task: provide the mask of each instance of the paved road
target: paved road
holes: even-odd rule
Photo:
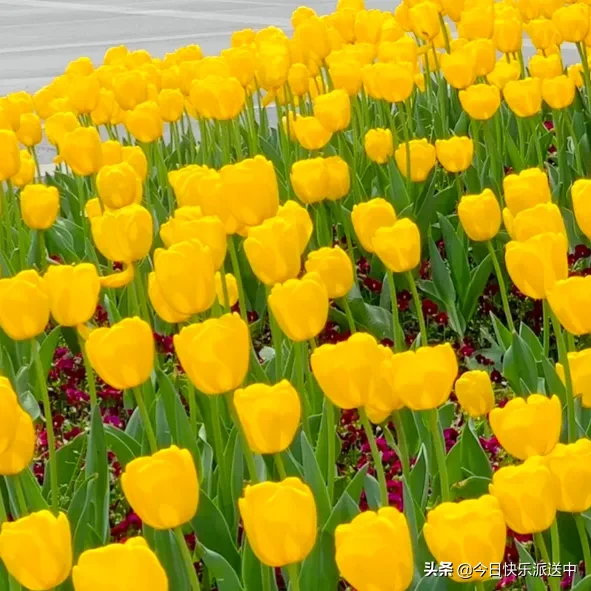
[[[100,62],[107,47],[124,43],[134,49],[145,48],[157,57],[184,44],[198,43],[207,55],[215,54],[228,45],[231,31],[247,27],[258,29],[272,24],[290,30],[290,14],[299,4],[306,3],[322,14],[330,12],[337,5],[335,0],[64,0],[0,0],[0,95],[22,89],[33,91],[44,85],[53,77],[61,73],[68,62],[82,55],[87,55],[96,62]],[[394,0],[367,0],[367,6],[384,9],[393,6]]]

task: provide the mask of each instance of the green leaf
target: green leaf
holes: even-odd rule
[[[485,494],[488,494],[488,487],[491,482],[489,478],[478,476],[473,476],[455,483],[451,488],[451,490],[454,500],[477,498]]]
[[[475,432],[471,419],[464,427],[460,440],[462,452],[462,466],[469,471],[470,474],[483,477],[488,479],[492,478],[492,469],[488,457],[483,449]]]
[[[215,579],[219,591],[244,591],[236,572],[224,557],[199,543],[199,548],[202,554],[203,560],[209,571],[211,576]]]
[[[511,164],[512,168],[517,172],[522,171],[526,166],[523,158],[520,153],[519,149],[516,144],[512,137],[509,133],[504,134],[505,140],[505,145]],[[531,142],[533,146],[534,142]]]
[[[311,446],[304,432],[302,432],[300,438],[302,453],[304,475],[304,479],[313,491],[317,506],[319,527],[323,527],[330,515],[330,503],[327,488],[322,474]]]
[[[157,531],[143,524],[143,531],[144,535],[150,546],[156,553],[162,565],[166,572],[171,590],[176,589],[190,590],[187,573],[183,561],[180,557],[181,553],[176,540],[172,531],[169,530]]]
[[[73,527],[73,548],[74,556],[77,557],[84,551],[92,547],[88,540],[88,528],[90,524],[90,511],[94,493],[94,489],[96,484],[97,476],[93,474],[85,479],[81,486],[77,490],[72,499],[68,511],[68,519]]]
[[[564,384],[556,372],[555,366],[547,359],[542,359],[541,363],[547,386],[547,392],[550,394],[556,394],[560,399],[564,407],[566,404],[566,389]]]
[[[58,470],[58,480],[61,486],[71,483],[73,479],[77,479],[83,463],[85,447],[87,443],[87,437],[86,433],[82,433],[57,450],[56,454]],[[47,499],[50,492],[50,485],[49,478],[45,478],[43,485],[43,493]]]
[[[333,536],[323,531],[320,534],[312,551],[304,561],[300,573],[299,581],[302,591],[316,589],[324,591],[336,591],[338,585],[339,577],[338,570],[335,561],[335,549]]]
[[[468,293],[464,288],[470,282],[470,272],[466,250],[458,238],[455,230],[447,218],[438,213],[439,225],[442,233],[446,251],[451,270],[452,279],[459,297],[460,303],[463,307]]]
[[[487,284],[493,268],[491,256],[487,255],[481,262],[472,274],[464,300],[461,311],[466,323],[469,323],[475,313],[481,296]]]
[[[503,374],[513,389],[516,393],[523,396],[537,391],[538,381],[538,375],[536,361],[531,349],[521,336],[515,333],[512,335],[512,343],[505,353],[503,361]]]
[[[546,586],[542,579],[534,576],[530,574],[526,574],[526,583],[527,591],[546,591]],[[536,564],[536,560],[531,555],[523,544],[517,541],[515,542],[519,555],[520,563],[533,565]]]
[[[191,526],[197,534],[200,541],[212,550],[218,553],[224,557],[237,572],[240,568],[240,557],[227,523],[219,508],[202,489],[200,496],[197,514],[191,522]]]
[[[39,349],[39,353],[42,363],[45,380],[47,380],[52,364],[55,351],[61,332],[61,327],[57,326],[42,340]],[[35,371],[29,372],[31,382],[38,401],[40,398],[40,386],[37,382],[37,375]]]
[[[533,355],[536,362],[541,362],[544,357],[543,347],[538,338],[528,325],[522,322],[520,326],[519,333],[520,336],[523,340],[529,347]]]
[[[123,468],[134,459],[141,456],[141,447],[137,440],[132,437],[122,430],[108,424],[104,426],[105,434],[105,441],[107,446],[115,455]]]
[[[366,498],[369,508],[374,511],[379,509],[381,505],[381,500],[380,487],[378,481],[371,474],[365,474],[364,489],[366,496]]]
[[[21,472],[19,476],[27,502],[28,508],[32,511],[40,511],[50,508],[46,500],[43,496],[37,481],[33,473],[30,469],[26,469]]]
[[[410,480],[409,485],[410,491],[414,500],[421,509],[425,507],[428,495],[429,479],[429,469],[427,460],[426,447],[423,445],[416,460],[415,464],[412,469],[409,479]]]
[[[587,591],[591,590],[591,575],[587,575],[586,577],[582,579],[573,587],[572,587],[571,591]]]
[[[464,476],[462,469],[462,449],[461,442],[456,442],[456,444],[452,447],[450,451],[446,456],[446,463],[450,485],[452,488],[454,484],[462,480]]]

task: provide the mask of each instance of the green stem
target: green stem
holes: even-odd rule
[[[552,553],[552,562],[555,563],[560,564],[560,540],[557,520],[555,519],[552,524],[550,528],[551,539]]]
[[[381,507],[386,507],[389,505],[387,485],[382,459],[377,446],[373,430],[364,407],[358,409],[361,422],[367,437],[371,452],[375,469],[377,473],[380,490]]]
[[[220,273],[220,277],[222,288],[223,302],[222,300],[221,304],[225,312],[230,311],[230,301],[225,270],[223,264],[219,271]]]
[[[351,334],[356,334],[356,325],[346,294],[341,300],[347,319],[349,327]]]
[[[334,499],[334,473],[336,460],[335,439],[335,431],[336,427],[335,422],[335,408],[331,401],[326,397],[324,400],[324,412],[326,413],[327,431],[327,472],[326,477],[329,499],[331,507]]]
[[[225,492],[229,490],[230,483],[226,469],[226,462],[224,462],[224,440],[222,432],[222,427],[220,417],[219,396],[209,396],[210,409],[211,415],[211,420],[213,428],[214,448],[216,461],[218,466],[218,481],[220,484],[219,488],[223,497],[226,496]]]
[[[78,341],[84,364],[89,392],[91,404],[91,411],[97,404],[97,398],[96,385],[94,373],[92,366],[89,361],[87,356],[85,342],[81,335],[78,332]]]
[[[410,461],[409,457],[408,444],[401,416],[399,411],[394,411],[391,416],[395,427],[397,444],[400,452],[403,475],[406,482],[408,485],[410,482]]]
[[[408,271],[406,274],[410,287],[415,307],[415,312],[418,318],[421,337],[421,346],[428,346],[428,337],[425,320],[420,298],[412,272]]]
[[[559,360],[563,367],[565,376],[566,390],[567,426],[567,435],[569,444],[574,442],[577,436],[577,430],[575,418],[573,387],[572,376],[564,337],[560,323],[552,310],[550,308],[550,315],[552,322],[557,343]]]
[[[551,564],[550,556],[546,545],[544,539],[542,532],[538,532],[533,534],[534,544],[540,555],[542,560],[546,564]],[[560,587],[559,580],[555,577],[548,577],[550,587],[553,591],[557,591]]]
[[[250,478],[252,483],[257,483],[258,479],[254,457],[254,456],[250,448],[241,423],[234,405],[233,393],[229,392],[225,396],[229,412],[237,430],[238,435],[240,439]]]
[[[303,418],[303,429],[310,443],[312,443],[312,438],[310,426],[310,417],[311,413],[310,404],[305,387],[304,378],[305,372],[302,347],[300,343],[294,342],[293,344],[295,356],[296,388],[302,400]]]
[[[397,352],[404,350],[404,336],[400,324],[396,290],[393,273],[387,269],[387,277],[391,301],[393,329],[393,335],[394,351]]]
[[[190,379],[187,379],[186,397],[189,408],[189,414],[191,430],[194,437],[197,437],[197,414],[196,395],[196,391],[194,386]]]
[[[543,353],[544,357],[548,358],[549,354],[550,335],[549,316],[549,305],[546,299],[542,300],[543,308],[543,326],[542,330],[543,334]]]
[[[491,257],[499,286],[503,308],[509,328],[512,333],[515,332],[515,326],[513,321],[508,299],[506,287],[504,280],[502,271],[495,251],[491,241],[489,240],[487,244],[488,251]]]
[[[268,567],[262,563],[260,563],[261,571],[262,591],[271,591],[271,587],[270,576],[273,572],[272,568]]]
[[[243,320],[248,324],[247,313],[247,308],[244,287],[241,274],[238,257],[237,250],[232,236],[228,236],[228,248],[230,255],[232,268],[237,284],[238,289],[240,313]]]
[[[286,566],[288,572],[290,584],[289,587],[289,591],[300,591],[299,578],[299,569],[297,563],[293,563]]]
[[[143,426],[149,445],[152,454],[157,453],[158,447],[156,437],[153,429],[148,411],[142,393],[138,387],[132,389],[141,418]]]
[[[274,461],[281,480],[285,480],[287,478],[287,474],[284,462],[282,457],[281,452],[274,454]]]
[[[577,176],[585,176],[585,168],[583,164],[583,159],[581,153],[581,147],[578,142],[574,128],[573,121],[571,115],[568,110],[564,110],[563,113],[566,124],[571,137],[572,137],[574,154],[577,168]]]
[[[185,566],[191,589],[191,591],[200,591],[201,587],[199,581],[194,565],[194,562],[182,531],[181,527],[177,527],[173,531],[183,559]]]
[[[59,486],[55,436],[54,432],[51,406],[45,373],[36,340],[32,338],[31,345],[32,355],[36,372],[37,386],[41,391],[41,397],[44,409],[48,446],[52,510],[56,516],[59,511]]]
[[[38,230],[37,233],[38,237],[39,257],[39,268],[42,273],[47,269],[47,253],[45,239],[45,232],[42,230]]]
[[[27,503],[20,475],[13,476],[13,482],[14,482],[17,500],[19,516],[22,518],[28,514],[28,510]]]
[[[539,135],[539,128],[536,124],[537,120],[537,117],[529,117],[529,124],[531,131],[531,137],[535,144],[539,167],[543,169],[544,167],[544,156],[541,149],[541,145]]]
[[[272,343],[275,354],[275,379],[277,383],[281,380],[283,372],[282,356],[283,336],[281,331],[277,323],[269,306],[268,307],[268,312]],[[267,297],[267,302],[270,294],[270,288],[266,285]]]
[[[589,539],[585,525],[583,516],[579,514],[575,514],[574,517],[575,522],[579,536],[583,552],[585,567],[585,571],[586,575],[591,574],[591,551],[589,543]]]
[[[428,411],[429,423],[431,434],[434,440],[434,445],[440,480],[442,501],[447,502],[451,501],[449,478],[446,462],[446,456],[445,443],[439,421],[439,416],[436,408]]]
[[[346,242],[348,254],[351,261],[352,269],[355,282],[357,284],[357,278],[356,265],[353,245],[352,241],[351,234],[347,225],[343,209],[340,202],[334,202],[334,208],[336,212],[336,216],[338,221],[342,227]]]

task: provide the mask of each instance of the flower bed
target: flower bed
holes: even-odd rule
[[[44,89],[0,98],[0,371],[0,590],[282,591],[432,591],[454,587],[587,590],[591,584],[591,468],[589,367],[591,227],[591,83],[586,48],[591,45],[590,8],[584,3],[479,0],[402,3],[393,13],[364,9],[363,0],[340,0],[334,13],[320,18],[306,6],[294,11],[292,37],[275,28],[237,31],[219,57],[203,57],[197,45],[158,58],[122,47],[109,49],[100,67],[81,57]],[[41,178],[36,148],[46,139],[57,149],[55,171]],[[576,48],[582,62],[564,67],[560,47]],[[522,49],[530,42],[537,51],[526,65]]]

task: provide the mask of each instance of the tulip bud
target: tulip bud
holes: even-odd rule
[[[410,169],[410,179],[414,182],[422,182],[426,180],[436,163],[436,151],[434,146],[429,143],[427,139],[421,139],[417,140],[412,140],[408,143],[401,143],[395,151],[395,161],[402,175],[407,179]],[[408,156],[410,152],[410,167],[408,163]]]
[[[372,245],[376,253],[382,262],[390,271],[398,273],[409,271],[418,266],[420,262],[421,244],[421,240],[419,230],[416,224],[406,217],[398,220],[391,226],[378,228],[375,233],[373,240]]]
[[[226,301],[226,296],[224,290],[221,273],[218,271],[215,275],[216,296],[218,301],[221,306],[232,308],[239,300],[239,294],[237,282],[235,276],[229,273],[225,273],[225,280],[227,292],[227,299],[230,301]]]
[[[353,206],[351,217],[352,224],[358,239],[364,249],[370,253],[374,252],[373,240],[379,228],[393,226],[397,220],[395,211],[391,204],[383,198],[375,198],[368,201]]]
[[[425,540],[430,551],[438,562],[449,562],[453,567],[451,578],[458,583],[473,580],[480,581],[491,577],[489,570],[480,575],[477,571],[467,570],[463,573],[458,573],[458,565],[466,564],[474,568],[481,564],[493,564],[502,562],[506,543],[506,527],[505,520],[499,501],[490,495],[484,495],[476,499],[469,499],[456,503],[446,502],[442,503],[427,513],[427,519],[423,529]]]
[[[147,157],[140,146],[123,146],[121,151],[123,161],[131,165],[142,182],[144,182],[147,176],[148,168]]]
[[[100,289],[100,282],[96,267],[89,263],[82,263],[75,266],[63,265],[51,265],[43,278],[45,289],[48,295],[51,313],[55,321],[62,326],[71,327],[88,322],[94,315],[97,306]]]
[[[192,81],[190,92],[190,101],[202,117],[219,121],[228,121],[237,117],[244,107],[246,95],[243,87],[236,78],[215,75]]]
[[[10,182],[15,186],[21,188],[31,183],[35,180],[36,169],[35,162],[31,154],[26,150],[20,150],[20,165],[19,172],[10,179]]]
[[[552,54],[547,56],[539,55],[535,55],[531,57],[528,67],[530,74],[533,78],[537,78],[541,80],[550,79],[560,76],[563,72],[562,62],[560,56],[555,54]]]
[[[295,135],[298,142],[307,150],[318,150],[324,147],[330,140],[332,136],[332,132],[326,129],[317,117],[313,116],[303,116],[296,119],[293,126]]]
[[[514,114],[519,117],[530,117],[540,112],[542,104],[541,82],[539,78],[527,78],[523,80],[511,81],[505,85],[503,93],[506,103]]]
[[[505,19],[498,19],[494,21],[493,41],[497,50],[503,53],[514,53],[521,51],[522,43],[522,22],[517,18],[507,18]]]
[[[549,470],[543,457],[530,457],[521,465],[500,468],[493,476],[493,480],[489,487],[490,493],[498,499],[508,527],[518,534],[531,534],[541,532],[549,528],[556,516],[558,493],[555,478]]]
[[[523,242],[512,241],[507,244],[505,258],[508,273],[519,290],[524,294],[534,299],[545,299],[549,291],[557,281],[568,278],[568,270],[567,254],[568,244],[564,234],[550,233],[544,233],[533,237]]]
[[[290,446],[300,423],[301,411],[301,403],[297,392],[287,380],[283,380],[277,384],[270,386],[266,384],[253,384],[243,389],[236,390],[234,397],[234,403],[250,448],[254,453],[263,454],[280,453]]]
[[[383,507],[376,512],[366,511],[356,516],[350,523],[338,525],[335,532],[336,562],[341,576],[356,589],[386,589],[401,590],[409,588],[413,577],[413,551],[409,528],[405,516],[394,507]]]
[[[456,381],[455,390],[458,400],[463,409],[472,417],[478,418],[487,414],[493,409],[495,400],[491,382],[487,372],[479,370],[473,370],[465,373]]]
[[[553,109],[563,109],[569,106],[573,103],[575,96],[575,85],[571,78],[565,75],[561,75],[554,78],[542,80],[542,95],[545,102]]]
[[[244,251],[254,273],[259,280],[269,286],[297,277],[301,268],[301,255],[299,235],[296,225],[278,217],[265,220],[261,225],[250,228],[248,236],[244,242]]]
[[[459,96],[462,107],[468,114],[471,118],[484,121],[490,119],[497,111],[500,105],[501,99],[499,90],[496,86],[492,86],[485,84],[477,84],[459,92]]]
[[[300,253],[304,253],[313,231],[313,223],[309,213],[306,209],[293,200],[288,200],[284,205],[280,206],[277,213],[277,217],[295,225],[298,233],[298,242]]]
[[[272,313],[281,329],[290,340],[297,342],[306,341],[318,335],[325,325],[328,317],[329,300],[326,289],[318,273],[307,273],[300,279],[290,279],[286,283],[274,285],[268,298],[268,302]]]
[[[72,576],[75,591],[103,591],[115,580],[129,591],[139,591],[143,590],[158,591],[168,591],[168,581],[166,572],[159,561],[157,556],[149,547],[144,538],[140,537],[129,538],[125,543],[110,544],[103,547],[84,551],[80,556],[78,563],[73,569]]]
[[[482,193],[474,195],[466,195],[462,197],[458,206],[458,215],[463,228],[470,239],[478,242],[482,242],[490,240],[498,233],[501,223],[501,210],[497,199],[493,192],[489,189],[485,189]]]
[[[242,384],[248,371],[250,350],[250,343],[248,327],[238,314],[233,313],[217,318],[212,318],[200,323],[192,324],[181,329],[180,333],[174,336],[174,345],[181,364],[192,382],[199,391],[209,395],[222,394],[236,389]],[[202,355],[204,350],[210,353],[206,356]]]
[[[330,178],[328,169],[324,158],[319,157],[317,158],[305,159],[294,162],[291,169],[290,179],[296,196],[305,204],[312,204],[325,200],[329,192]]]
[[[123,122],[124,118],[123,116],[124,112],[118,104],[112,91],[101,88],[97,105],[90,115],[93,123],[95,126],[104,125],[115,125]]]
[[[158,104],[153,101],[146,101],[137,106],[131,111],[128,112],[125,121],[125,125],[128,131],[139,141],[145,143],[151,143],[156,141],[163,136],[163,123]]]
[[[86,343],[86,350],[90,363],[101,379],[112,387],[121,390],[134,388],[140,386],[149,379],[154,365],[155,350],[152,329],[147,322],[137,317],[124,319],[108,328],[104,327],[93,330],[90,334]]]
[[[320,387],[327,398],[338,407],[346,410],[363,407],[371,401],[380,397],[383,384],[380,371],[380,364],[390,357],[388,349],[379,345],[374,337],[366,333],[355,333],[347,340],[334,345],[326,344],[319,347],[312,353],[310,360],[312,371]]]
[[[6,400],[2,400],[2,391],[4,387],[0,383],[0,410],[7,413],[0,422],[2,424],[3,434],[0,445],[7,442],[8,446],[2,451],[0,447],[0,475],[4,476],[17,475],[27,469],[33,460],[37,436],[33,422],[29,414],[19,407],[15,397],[12,409],[6,408]],[[9,420],[13,422],[9,425],[7,424]]]
[[[330,64],[329,73],[335,89],[342,89],[346,91],[349,96],[355,96],[360,92],[362,83],[361,66],[358,61],[350,60],[340,60]]]
[[[557,282],[548,292],[548,302],[552,310],[559,320],[562,326],[569,332],[575,335],[591,334],[591,312],[588,305],[589,299],[591,296],[591,277],[571,277],[565,280]]]
[[[573,82],[578,89],[582,88],[584,85],[583,73],[583,69],[582,64],[575,64],[567,67],[567,75]]]
[[[16,133],[18,141],[27,147],[32,147],[38,144],[42,141],[42,132],[40,119],[38,115],[34,113],[25,113],[21,115],[19,128]]]
[[[326,195],[326,200],[335,201],[344,198],[349,194],[351,180],[349,168],[347,162],[339,156],[332,156],[325,158],[325,165],[328,172],[328,191]]]
[[[182,315],[189,316],[202,313],[213,305],[215,298],[214,266],[209,249],[198,240],[194,239],[174,244],[169,249],[157,249],[154,254],[154,271],[161,293],[170,306]]]
[[[110,209],[117,209],[133,203],[140,203],[142,199],[142,183],[132,166],[125,162],[102,167],[97,176],[96,180],[98,193],[103,204]]]
[[[11,339],[19,341],[33,338],[44,332],[49,320],[50,309],[49,304],[49,299],[42,280],[37,271],[31,269],[19,272],[15,277],[0,279],[0,326]]]
[[[368,83],[368,92],[374,99],[382,99],[392,103],[397,103],[405,101],[409,98],[412,93],[415,84],[413,68],[407,63],[378,63],[370,66],[366,66],[363,71]]]
[[[245,488],[243,496],[238,502],[241,517],[249,544],[259,561],[268,566],[281,567],[302,561],[312,550],[315,544],[317,533],[317,511],[312,490],[298,478],[291,477],[279,482],[265,482],[254,485],[249,485]]]
[[[350,257],[340,247],[336,246],[332,248],[326,247],[310,252],[307,259],[305,266],[307,272],[317,272],[320,276],[327,290],[329,299],[334,299],[344,297],[352,289],[354,282],[354,277],[353,268]]]
[[[86,76],[76,77],[71,79],[68,90],[68,99],[70,104],[76,113],[81,114],[90,114],[97,106],[101,89],[100,82],[95,72]]]
[[[10,448],[17,432],[17,423],[19,416],[21,410],[19,406],[17,396],[10,382],[6,377],[0,376],[0,455]]]
[[[478,6],[463,11],[458,27],[459,36],[471,40],[482,38],[492,38],[494,30],[494,16],[492,8],[485,8]]]
[[[383,12],[374,8],[373,10],[360,10],[355,14],[354,32],[357,42],[365,42],[373,44],[378,44],[382,26],[385,16]]]
[[[102,166],[102,150],[100,137],[96,129],[92,127],[79,127],[64,135],[59,144],[60,151],[60,155],[75,174],[82,176],[89,176],[98,172]]]
[[[417,3],[410,9],[409,14],[414,33],[420,38],[425,41],[431,41],[439,34],[440,30],[439,12],[436,4],[427,0]]]
[[[557,510],[572,513],[583,513],[591,507],[591,489],[589,485],[591,481],[591,440],[583,438],[571,444],[558,443],[552,452],[545,457],[546,465],[557,483],[556,489],[557,495]]]
[[[132,204],[117,210],[106,210],[99,216],[91,218],[91,231],[94,242],[98,250],[109,260],[117,262],[132,262],[140,260],[147,256],[152,246],[153,220],[148,210],[137,204]]]
[[[571,193],[574,213],[578,225],[581,230],[587,237],[591,237],[591,180],[585,179],[579,179],[574,182],[571,189]]]
[[[16,134],[11,130],[0,129],[0,153],[2,153],[2,157],[0,161],[0,183],[7,180],[19,173],[21,161],[20,152]]]
[[[343,90],[335,90],[330,93],[318,96],[314,100],[314,114],[326,130],[334,133],[346,129],[349,125],[351,117],[351,102],[348,94]]]
[[[277,179],[273,163],[262,156],[258,155],[253,158],[246,159],[232,165],[226,165],[220,171],[223,187],[230,211],[235,218],[241,223],[248,226],[255,226],[260,224],[265,220],[276,215],[279,205],[279,200]]]
[[[513,216],[524,210],[532,207],[540,203],[547,203],[552,201],[548,177],[545,172],[537,168],[533,168],[524,170],[518,174],[511,174],[504,177],[503,182],[503,187],[506,205]]]
[[[539,455],[546,455],[552,451],[559,439],[562,425],[562,410],[560,400],[555,395],[550,398],[539,394],[533,394],[526,399],[518,397],[511,400],[502,408],[495,408],[490,412],[489,417],[491,428],[500,443],[507,452],[519,459],[524,460],[529,457]]]
[[[476,78],[476,65],[474,57],[472,53],[465,49],[459,51],[455,51],[449,54],[443,54],[441,57],[441,68],[446,81],[454,88],[459,89],[464,89],[472,85]]]
[[[476,76],[487,76],[494,70],[496,63],[496,50],[493,41],[489,39],[476,39],[466,44],[465,50],[471,53],[474,63],[475,72]]]
[[[166,122],[176,122],[181,118],[184,112],[184,107],[185,101],[184,96],[179,89],[163,89],[158,96],[158,103],[159,105],[161,118]]]
[[[442,166],[449,172],[454,173],[463,172],[468,169],[472,161],[474,151],[474,147],[472,139],[466,136],[455,136],[446,140],[436,140],[436,152],[437,158]]]
[[[60,585],[69,577],[72,566],[72,550],[70,525],[65,514],[61,513],[56,517],[46,509],[11,522],[4,522],[0,535],[0,557],[9,574],[21,585],[32,591],[48,591]],[[33,555],[36,560],[30,560]]]
[[[560,7],[552,15],[552,20],[564,42],[577,43],[583,41],[589,33],[590,22],[588,5],[581,3]]]
[[[371,129],[365,134],[364,145],[366,153],[369,159],[379,164],[385,164],[392,156],[394,152],[392,133],[390,129]]]
[[[103,157],[103,167],[119,164],[123,161],[123,154],[122,149],[123,147],[119,141],[115,140],[107,140],[101,144],[102,153]]]
[[[553,233],[561,233],[567,236],[563,217],[558,206],[552,203],[541,203],[520,212],[514,217],[508,208],[503,209],[503,218],[506,230],[513,240],[521,241],[525,241],[534,236],[550,232]]]
[[[59,212],[60,201],[58,191],[56,187],[38,184],[26,186],[21,192],[19,196],[22,216],[25,223],[29,228],[37,230],[46,230],[53,225]]]
[[[199,486],[197,473],[192,455],[188,450],[174,446],[161,450],[150,456],[137,458],[128,463],[121,477],[121,483],[124,494],[130,505],[144,523],[158,530],[173,529],[191,521],[197,512],[199,497]]]
[[[150,272],[148,276],[148,295],[151,305],[158,316],[164,321],[172,324],[184,322],[189,319],[190,315],[179,312],[172,307],[165,298],[156,278],[156,274],[154,272]]]
[[[130,111],[147,100],[148,96],[146,76],[138,70],[126,70],[115,77],[113,81],[113,91],[116,99],[121,108],[126,111]]]
[[[580,351],[568,353],[568,362],[570,370],[573,387],[573,393],[575,397],[581,397],[581,403],[584,408],[591,408],[591,390],[589,386],[591,382],[589,379],[589,362],[591,359],[591,349],[587,348]],[[566,383],[564,367],[561,363],[556,363],[556,372],[564,384]]]
[[[390,362],[392,386],[394,390],[399,396],[403,404],[412,410],[427,410],[437,408],[447,400],[458,372],[458,366],[455,354],[450,343],[431,347],[427,346],[420,347],[415,351],[409,351],[393,355]]]

